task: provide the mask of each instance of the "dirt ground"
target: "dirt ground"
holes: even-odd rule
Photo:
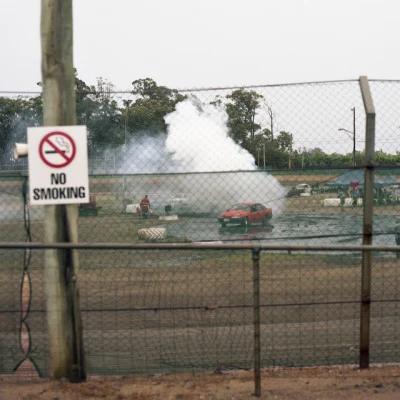
[[[160,400],[192,400],[196,399],[227,400],[255,399],[254,392],[254,376],[252,371],[229,371],[220,373],[159,375],[101,376],[90,376],[85,383],[75,384],[64,381],[54,381],[27,376],[23,372],[10,376],[0,375],[0,400],[29,400],[42,399],[46,400],[99,399],[121,400],[126,399],[145,400],[149,399]],[[336,399],[359,400],[379,399],[388,400],[400,399],[400,365],[389,365],[375,365],[366,370],[361,370],[356,366],[297,368],[267,368],[262,371],[261,386],[261,399],[298,400],[329,400]],[[340,213],[344,215],[348,213],[362,213],[362,207],[356,209],[348,208],[329,208],[323,209],[320,205],[324,198],[332,195],[323,194],[305,198],[298,198],[287,201],[285,212],[296,212],[300,209],[306,213],[313,213],[317,209],[326,213]],[[374,209],[374,214],[400,214],[400,210],[397,206],[392,208],[383,207]],[[310,176],[291,181],[286,178],[285,184],[294,184],[304,182],[313,183]]]
[[[156,375],[148,376],[89,377],[86,383],[73,383],[29,378],[21,376],[0,376],[0,399],[21,400],[42,399],[46,400],[99,399],[103,398],[113,400],[133,399],[138,400],[189,400],[198,399],[221,400],[235,400],[254,399],[254,374],[250,371],[238,371],[234,372],[199,374]],[[333,399],[362,400],[376,399],[393,400],[400,398],[400,366],[374,366],[366,370],[361,370],[356,367],[338,367],[278,369],[266,369],[262,371],[261,386],[261,399],[298,400],[329,400]]]

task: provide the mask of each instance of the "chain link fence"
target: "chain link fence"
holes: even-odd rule
[[[172,245],[168,249],[153,247],[149,249],[88,248],[79,250],[80,269],[79,280],[85,352],[90,374],[154,373],[252,368],[254,363],[254,287],[253,252],[239,245],[277,245],[277,249],[261,251],[259,265],[261,366],[295,366],[359,364],[361,276],[361,252],[347,247],[362,245],[364,197],[365,114],[358,81],[339,81],[252,87],[178,91],[184,97],[163,120],[166,128],[134,128],[145,114],[139,112],[143,107],[157,120],[156,99],[141,98],[128,93],[114,93],[114,99],[119,105],[119,125],[100,141],[94,127],[105,123],[104,115],[93,115],[89,131],[89,178],[91,203],[79,205],[79,241],[84,243],[134,244],[151,243]],[[395,245],[395,225],[400,212],[400,163],[397,147],[399,123],[400,81],[374,81],[369,82],[377,113],[373,243],[381,248],[372,254],[371,362],[398,362],[399,324],[398,263],[395,251],[386,247]],[[0,248],[0,373],[7,374],[26,368],[43,376],[49,374],[43,249],[20,249]],[[29,205],[29,183],[26,159],[12,161],[12,142],[4,145],[0,177],[0,242],[26,242],[43,243],[44,207]],[[24,131],[19,120],[12,141],[25,142]],[[306,250],[307,246],[338,245],[342,250]],[[140,206],[146,194],[150,202],[148,213]],[[173,248],[177,244],[194,245],[189,249]],[[225,249],[212,249],[214,243],[227,245]]]

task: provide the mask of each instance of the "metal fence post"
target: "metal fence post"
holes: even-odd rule
[[[261,359],[260,328],[260,267],[259,263],[260,257],[260,249],[256,248],[252,248],[253,272],[253,311],[254,333],[254,376],[255,390],[254,394],[257,398],[261,396]]]
[[[373,219],[374,172],[375,164],[375,111],[368,81],[367,76],[360,76],[360,87],[366,114],[366,135],[365,158],[364,187],[363,232],[363,245],[372,245]],[[371,286],[371,276],[372,254],[370,250],[362,250],[361,299],[360,326],[360,368],[369,368],[370,322]]]

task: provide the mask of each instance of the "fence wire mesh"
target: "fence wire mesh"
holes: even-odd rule
[[[241,243],[268,243],[308,245],[329,244],[343,245],[343,252],[261,251],[260,269],[261,309],[261,358],[263,366],[298,366],[359,363],[361,253],[346,251],[346,244],[362,244],[365,129],[366,122],[358,81],[327,82],[254,87],[172,91],[145,79],[132,93],[117,93],[92,90],[77,93],[77,121],[88,126],[90,203],[79,205],[79,241],[98,243]],[[243,250],[97,250],[79,250],[80,269],[79,278],[85,349],[90,374],[152,373],[253,367],[253,281],[251,252]],[[43,250],[1,249],[0,265],[0,373],[11,373],[27,364],[44,376],[49,374]],[[0,242],[43,242],[45,207],[30,205],[24,194],[29,186],[27,159],[12,160],[12,144],[26,141],[26,127],[40,125],[41,99],[37,97],[0,96],[0,114],[8,114],[5,105],[16,107],[3,130],[0,182]],[[399,211],[400,160],[397,148],[398,138],[399,81],[370,81],[377,114],[373,244],[382,246],[395,245],[395,226]],[[374,253],[372,275],[371,362],[399,362],[399,291],[396,253],[387,251]],[[145,194],[151,203],[148,210],[141,204]],[[53,196],[52,192],[43,190],[39,196]]]

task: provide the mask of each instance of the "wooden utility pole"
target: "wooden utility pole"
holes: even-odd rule
[[[79,304],[78,271],[78,254],[76,249],[46,249],[45,254],[45,286],[47,309],[48,331],[48,340],[50,363],[50,378],[55,379],[66,378],[74,382],[84,381],[86,377],[86,371],[82,335],[82,328]],[[43,118],[44,126],[55,126],[76,125],[75,85],[74,81],[73,50],[72,0],[42,0],[41,5],[42,80],[43,94]],[[71,205],[45,205],[45,243],[65,242],[78,243],[78,207],[75,203]]]

